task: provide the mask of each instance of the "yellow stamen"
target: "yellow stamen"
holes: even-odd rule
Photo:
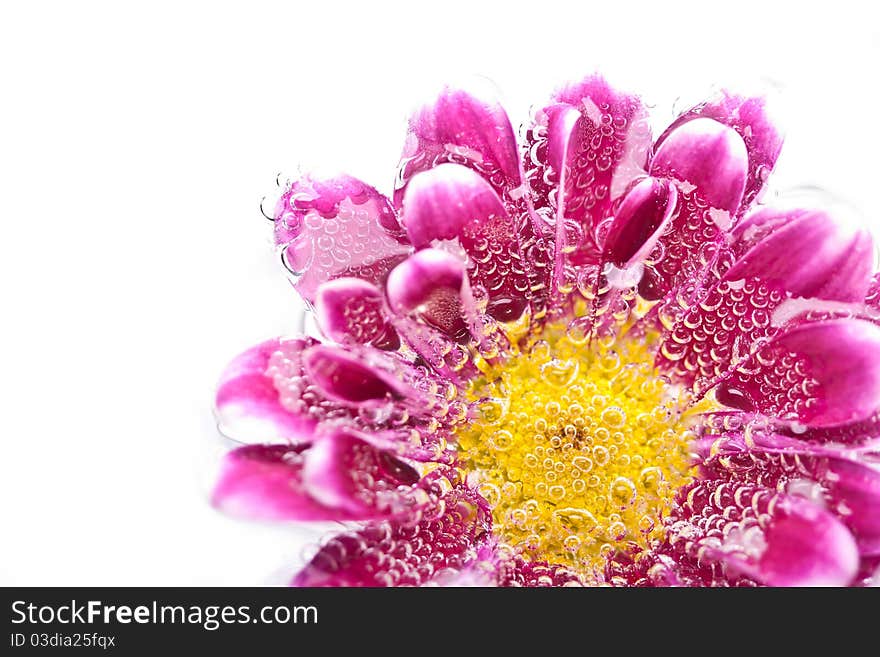
[[[589,578],[600,571],[605,554],[633,543],[642,546],[661,533],[661,517],[669,510],[675,491],[692,479],[689,445],[696,436],[691,429],[695,415],[714,408],[715,403],[708,399],[695,402],[689,392],[670,383],[653,365],[657,336],[588,341],[583,334],[550,324],[528,348],[490,369],[470,387],[469,396],[478,410],[476,419],[457,432],[459,455],[470,482],[475,483],[492,507],[496,532],[505,543],[532,559],[567,564]]]

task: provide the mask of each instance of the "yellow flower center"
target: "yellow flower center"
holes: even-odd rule
[[[478,411],[476,418],[457,432],[459,456],[468,476],[492,507],[495,530],[500,540],[530,559],[566,564],[590,580],[600,574],[606,553],[635,544],[642,546],[662,532],[661,518],[669,511],[676,490],[692,478],[689,445],[697,435],[691,430],[696,415],[716,407],[708,398],[695,402],[690,392],[660,375],[653,363],[657,336],[592,340],[558,325],[549,325],[531,345],[488,371],[468,392]]]

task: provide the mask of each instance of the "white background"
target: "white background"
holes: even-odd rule
[[[389,192],[409,109],[440,82],[474,74],[487,75],[503,90],[515,125],[559,82],[597,69],[645,95],[666,115],[675,97],[697,98],[709,84],[774,79],[786,89],[789,133],[774,185],[818,184],[845,197],[878,221],[877,177],[880,32],[865,3],[793,3],[790,10],[772,9],[773,3],[570,2],[488,3],[475,0],[349,5],[317,0],[310,2],[207,4],[148,2],[137,8],[115,3],[3,3],[0,13],[0,257],[2,280],[0,511],[0,584],[186,585],[271,583],[295,562],[303,539],[293,529],[250,525],[219,516],[205,502],[213,459],[219,449],[210,412],[214,382],[228,359],[254,342],[295,328],[298,303],[274,262],[268,225],[257,206],[277,172],[315,167],[344,169]]]

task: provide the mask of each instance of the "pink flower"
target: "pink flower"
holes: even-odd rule
[[[529,126],[521,149],[507,116],[498,103],[451,88],[413,116],[392,200],[356,179],[303,177],[287,187],[274,212],[275,239],[294,286],[312,308],[326,341],[305,337],[272,339],[242,354],[226,369],[217,394],[217,415],[222,433],[247,444],[228,454],[213,495],[214,505],[232,514],[281,521],[348,520],[351,530],[327,541],[292,582],[297,585],[772,585],[858,585],[877,581],[880,561],[880,289],[870,234],[819,209],[762,205],[756,202],[781,149],[782,137],[766,116],[764,100],[724,93],[686,112],[653,142],[642,102],[594,75],[560,90]]]

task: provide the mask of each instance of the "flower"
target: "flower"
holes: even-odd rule
[[[880,286],[869,232],[820,208],[757,203],[782,146],[782,136],[769,119],[765,99],[724,92],[683,114],[653,142],[644,104],[595,75],[560,89],[527,127],[521,151],[507,115],[495,100],[450,87],[413,115],[392,199],[355,178],[305,176],[287,185],[273,213],[276,244],[294,287],[313,310],[324,339],[301,337],[271,339],[235,358],[223,376],[215,401],[220,430],[245,444],[226,456],[213,496],[216,507],[236,515],[283,521],[347,522],[346,532],[327,540],[291,582],[296,585],[835,585],[869,584],[880,578]]]

